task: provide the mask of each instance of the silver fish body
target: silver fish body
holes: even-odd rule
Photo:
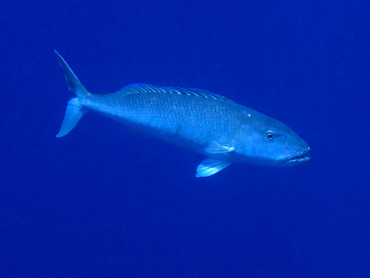
[[[112,94],[92,94],[86,90],[61,56],[56,52],[67,79],[70,88],[77,96],[69,101],[62,125],[57,137],[62,137],[70,132],[86,112],[91,111],[97,112],[142,132],[196,152],[204,154],[208,157],[198,166],[196,176],[203,177],[212,175],[225,168],[232,163],[237,162],[280,166],[301,164],[310,160],[309,154],[310,149],[306,143],[288,127],[282,123],[261,113],[236,103],[222,96],[199,89],[160,86],[145,84],[131,84]]]

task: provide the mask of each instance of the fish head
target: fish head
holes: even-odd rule
[[[239,136],[238,144],[238,148],[241,152],[242,160],[256,164],[276,166],[293,166],[307,163],[310,159],[310,148],[306,142],[301,138],[290,128],[279,121],[261,114],[258,121],[244,125],[241,136]]]

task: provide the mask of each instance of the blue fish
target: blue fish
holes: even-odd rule
[[[105,94],[92,94],[85,88],[59,53],[55,51],[65,75],[69,89],[76,95],[68,103],[63,122],[57,137],[65,136],[74,128],[84,114],[91,111],[96,112],[120,122],[125,125],[140,132],[153,136],[168,142],[205,155],[207,157],[197,166],[196,177],[205,177],[213,175],[235,162],[264,165],[281,166],[299,165],[310,161],[310,147],[292,129],[279,121],[249,108],[238,104],[220,95],[205,90],[192,88],[168,87],[146,84],[131,84],[124,87],[115,93]]]

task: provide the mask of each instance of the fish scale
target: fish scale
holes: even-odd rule
[[[120,91],[114,94],[96,95],[90,96],[86,106],[90,109],[106,115],[117,120],[132,126],[142,127],[143,129],[152,130],[153,135],[160,137],[164,134],[172,134],[179,138],[173,138],[174,140],[183,138],[186,140],[192,140],[204,145],[209,138],[214,138],[221,134],[225,134],[240,122],[236,119],[242,115],[237,107],[238,105],[212,98],[205,98],[189,95],[185,95],[156,92],[141,92],[126,94],[126,91]],[[156,131],[160,131],[158,135],[154,134]]]

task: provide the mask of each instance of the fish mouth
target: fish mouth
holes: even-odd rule
[[[298,153],[292,156],[288,157],[285,161],[286,163],[290,163],[299,164],[307,162],[311,159],[310,156],[310,148],[308,147],[303,149]]]

